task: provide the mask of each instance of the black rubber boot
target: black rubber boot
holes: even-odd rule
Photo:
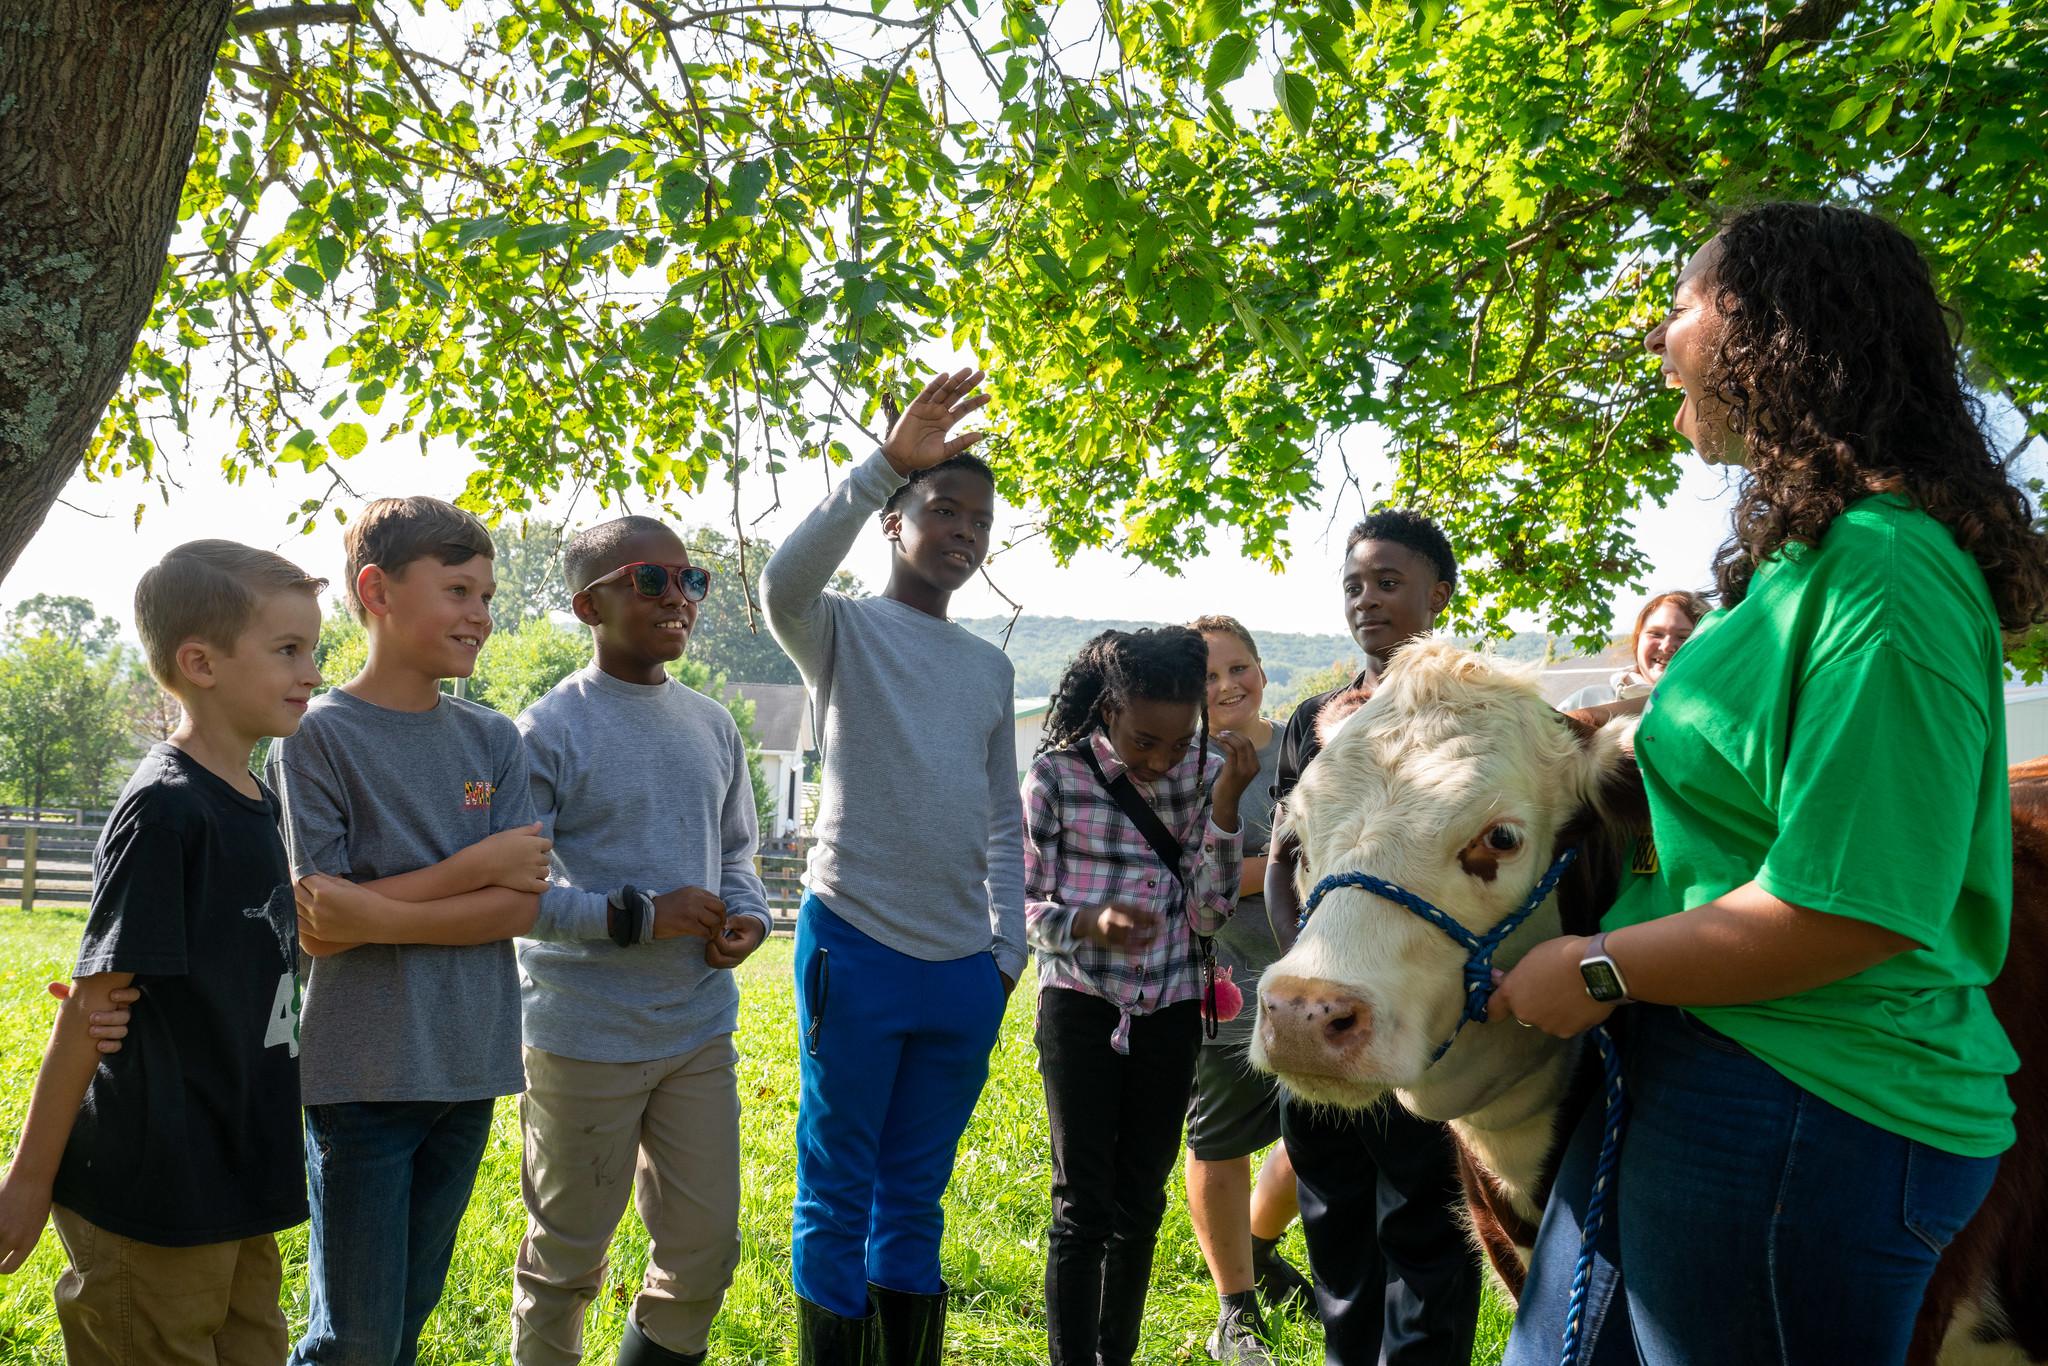
[[[797,1366],[876,1366],[881,1360],[879,1349],[879,1314],[871,1310],[864,1318],[854,1319],[840,1316],[798,1295]]]
[[[649,1339],[629,1316],[616,1359],[616,1366],[701,1366],[706,1361],[707,1353],[686,1354],[662,1347]]]
[[[904,1292],[870,1284],[869,1293],[879,1325],[880,1351],[878,1366],[939,1366],[942,1359],[947,1300],[945,1289],[935,1294]]]
[[[1254,1236],[1252,1240],[1255,1282],[1259,1296],[1269,1308],[1293,1310],[1319,1322],[1319,1311],[1311,1282],[1278,1252],[1278,1239],[1267,1240]]]

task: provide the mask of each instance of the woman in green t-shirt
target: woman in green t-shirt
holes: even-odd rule
[[[1920,1300],[1941,1251],[1981,1204],[2014,1131],[2005,1079],[2018,1062],[1984,994],[2004,961],[2011,908],[2011,836],[2003,722],[2003,634],[2043,619],[2048,553],[2027,502],[1988,447],[1924,259],[1902,232],[1871,215],[1832,206],[1773,203],[1736,213],[1681,271],[1671,312],[1646,341],[1683,397],[1675,424],[1709,462],[1743,467],[1732,535],[1714,562],[1722,604],[1668,668],[1636,736],[1659,858],[1626,887],[1594,940],[1566,936],[1535,948],[1502,980],[1491,1010],[1564,1037],[1580,1034],[1616,1009],[1591,998],[1581,962],[1603,955],[1635,1005],[1615,1016],[1632,1105],[1601,1269],[1584,1323],[1599,1334],[1582,1363],[1896,1363],[1904,1359]],[[1597,1106],[1569,1149],[1537,1246],[1509,1364],[1555,1362],[1599,1129]]]

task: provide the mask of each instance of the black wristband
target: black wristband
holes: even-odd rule
[[[607,925],[609,936],[615,944],[622,948],[630,947],[640,940],[643,920],[642,895],[629,885],[607,897]]]

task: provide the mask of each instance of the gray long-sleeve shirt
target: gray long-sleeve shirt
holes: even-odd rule
[[[773,928],[763,887],[753,864],[758,823],[742,736],[723,705],[673,680],[655,687],[622,681],[591,665],[566,678],[517,718],[526,749],[534,813],[554,841],[550,886],[541,899],[543,921],[604,924],[607,896],[625,884],[655,894],[693,885],[716,893],[733,913],[751,914]],[[521,1007],[526,1044],[587,1062],[636,1062],[688,1053],[736,1027],[739,994],[732,972],[706,966],[703,938],[683,936],[621,948],[606,938],[573,942],[520,941]]]
[[[810,890],[859,931],[911,957],[938,962],[991,951],[1000,970],[1014,980],[1024,964],[1022,817],[1014,749],[1013,668],[1001,650],[953,623],[884,597],[854,599],[825,588],[860,533],[871,529],[888,496],[905,482],[878,451],[857,467],[781,546],[762,572],[761,587],[771,632],[801,671],[809,687],[825,758],[817,825],[806,881]]]

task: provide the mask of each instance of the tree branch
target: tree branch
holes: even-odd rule
[[[242,10],[231,17],[231,28],[238,37],[258,32],[309,25],[330,23],[355,24],[362,22],[363,14],[357,3],[325,3],[327,4],[285,5],[262,9]]]
[[[681,17],[663,18],[661,22],[665,28],[673,30],[721,19],[752,14],[830,15],[869,22],[877,25],[904,28],[926,28],[926,21],[883,16],[866,11],[820,3],[756,3],[708,9],[685,9]],[[640,8],[652,13],[651,5],[639,4]]]

